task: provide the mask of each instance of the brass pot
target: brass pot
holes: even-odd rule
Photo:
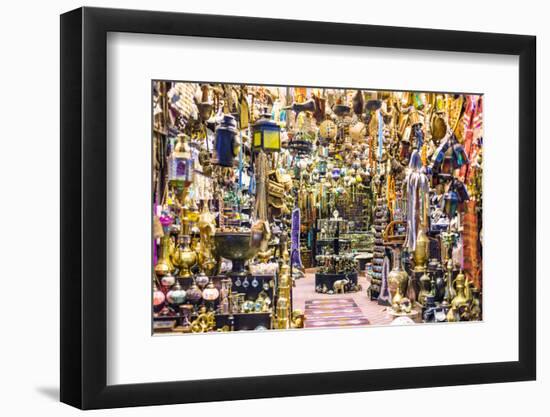
[[[246,271],[244,265],[246,261],[254,257],[259,250],[259,247],[251,246],[250,242],[251,236],[251,232],[219,232],[214,235],[215,252],[219,256],[231,260],[233,265],[230,275],[246,275]]]

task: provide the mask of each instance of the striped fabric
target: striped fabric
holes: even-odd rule
[[[474,95],[468,95],[466,98],[465,111],[462,119],[464,140],[463,144],[466,154],[471,162],[474,160],[480,145],[480,141],[483,136],[483,115],[482,96]],[[471,175],[470,164],[466,164],[460,169],[459,178],[463,181],[467,181]]]
[[[306,300],[305,305],[305,328],[312,328],[339,327],[350,326],[362,326],[370,324],[369,320],[364,316],[361,310],[352,298],[335,298],[331,299]]]
[[[476,201],[469,201],[464,203],[465,214],[463,220],[463,266],[466,277],[473,283],[476,288],[481,288],[481,260],[479,248],[478,218],[476,211]]]

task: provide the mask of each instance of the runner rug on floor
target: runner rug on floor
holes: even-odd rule
[[[333,327],[338,327],[351,326],[366,325],[370,324],[369,320],[364,316],[361,310],[352,298],[336,298],[332,299],[318,299],[305,301],[305,328]]]

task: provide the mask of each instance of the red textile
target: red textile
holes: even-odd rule
[[[481,243],[479,240],[479,232],[478,217],[476,211],[477,202],[473,201],[466,201],[464,205],[465,212],[463,220],[463,262],[464,272],[466,276],[473,284],[476,288],[481,289],[481,266],[480,249]]]

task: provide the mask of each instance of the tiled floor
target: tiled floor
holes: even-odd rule
[[[360,309],[365,317],[369,320],[371,325],[380,325],[392,323],[393,318],[387,312],[386,307],[378,305],[376,301],[370,301],[367,295],[366,288],[368,288],[368,280],[363,276],[359,275],[359,282],[363,287],[360,292],[341,294],[324,294],[316,293],[314,288],[315,286],[314,270],[307,270],[306,277],[296,280],[296,285],[293,289],[293,308],[305,311],[305,302],[308,300],[320,300],[325,299],[334,300],[340,298],[352,298]]]

